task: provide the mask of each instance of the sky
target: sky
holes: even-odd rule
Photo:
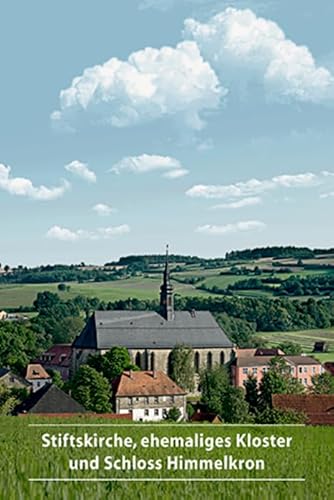
[[[334,167],[333,115],[334,103],[334,44],[332,33],[333,1],[283,0],[136,0],[82,2],[71,0],[21,2],[13,0],[0,5],[0,211],[1,215],[0,262],[11,266],[56,263],[104,263],[129,254],[162,253],[168,242],[173,253],[210,257],[223,256],[226,251],[268,245],[304,245],[314,247],[333,247]]]

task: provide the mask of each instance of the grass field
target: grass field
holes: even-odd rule
[[[138,277],[115,281],[96,283],[91,282],[87,283],[68,283],[71,287],[69,292],[58,292],[57,288],[57,284],[40,284],[0,285],[0,310],[4,308],[13,308],[21,306],[31,306],[38,292],[46,291],[46,290],[57,293],[64,298],[72,298],[77,295],[81,295],[89,297],[96,297],[107,302],[129,298],[148,299],[158,299],[161,282],[161,276],[159,275],[155,278],[146,278]],[[186,296],[208,295],[208,292],[197,290],[194,286],[175,282],[173,282],[175,293]]]
[[[334,328],[318,330],[289,331],[283,332],[259,332],[256,336],[263,338],[264,341],[269,342],[273,347],[285,341],[290,341],[301,345],[305,353],[311,353],[315,342],[318,341],[325,341],[328,345],[329,352],[327,353],[316,355],[319,360],[324,361],[334,360]]]
[[[130,424],[130,426],[96,427],[98,423],[109,424],[95,418],[82,418],[78,421],[85,427],[76,427],[72,425],[79,420],[66,419],[67,428],[59,427],[60,419],[0,417],[0,441],[1,445],[0,464],[1,469],[0,484],[0,497],[7,500],[28,499],[37,500],[52,499],[84,500],[89,498],[100,499],[134,500],[179,499],[228,499],[255,500],[262,499],[327,500],[332,499],[334,475],[332,464],[334,452],[334,427],[230,427],[222,425],[191,425],[179,426]],[[122,437],[131,437],[137,446],[136,450],[121,448],[43,448],[41,438],[44,433],[57,434],[66,432],[77,437],[87,432],[91,435],[95,432],[100,436],[112,436],[116,433]],[[264,460],[264,470],[167,470],[167,456],[181,456],[185,459],[223,459],[224,455],[229,455],[236,459]],[[155,445],[149,448],[143,446],[141,439],[152,433],[159,438],[184,437],[193,438],[195,434],[203,434],[203,438],[230,437],[232,444],[231,448],[215,447],[209,451],[202,447],[159,447]],[[292,437],[291,448],[236,448],[235,441],[237,433],[250,433],[253,437],[276,436]],[[112,456],[115,460],[123,455],[131,461],[133,455],[142,460],[161,460],[162,470],[104,470],[104,456]],[[91,459],[98,456],[99,460],[96,470],[80,471],[70,470],[69,459]],[[29,482],[29,478],[56,478],[85,479],[87,482]],[[44,423],[42,428],[28,427],[28,423]],[[298,481],[267,481],[284,478],[298,479]],[[106,479],[104,482],[88,481],[95,478]],[[204,479],[223,479],[224,482],[208,481]],[[126,482],[118,482],[114,480],[123,478]],[[190,478],[199,480],[191,483]],[[151,478],[152,482],[143,479]]]

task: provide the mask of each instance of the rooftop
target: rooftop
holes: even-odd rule
[[[308,422],[309,424],[318,425],[334,425],[334,395],[303,395],[281,394],[273,394],[272,399],[273,407],[276,408],[286,410],[292,410],[303,413],[307,416]]]
[[[51,377],[50,376],[40,364],[30,364],[27,366],[25,378],[29,380],[50,379]]]
[[[83,406],[76,401],[63,391],[54,385],[47,384],[36,392],[31,394],[24,402],[17,406],[13,413],[18,414],[27,413],[40,414],[58,414],[85,413],[86,411]]]
[[[125,347],[130,349],[147,348],[155,349],[164,348],[170,349],[181,343],[197,348],[215,347],[220,348],[232,348],[232,343],[217,323],[210,312],[206,311],[189,312],[185,311],[175,311],[174,319],[169,321],[155,311],[125,311],[97,311],[92,315],[81,334],[74,340],[73,347],[91,349],[109,349],[115,346]]]
[[[124,371],[115,384],[115,396],[120,397],[129,396],[127,397],[138,396],[142,396],[185,395],[186,391],[181,388],[171,379],[161,371]]]

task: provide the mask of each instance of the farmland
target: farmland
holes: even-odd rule
[[[205,426],[201,425],[171,426],[160,424],[148,427],[141,424],[132,424],[126,427],[120,425],[98,428],[96,424],[108,425],[105,420],[90,417],[68,420],[66,430],[58,427],[56,419],[24,417],[1,417],[0,422],[0,434],[2,445],[0,464],[2,472],[0,482],[1,496],[7,500],[23,498],[45,499],[72,498],[83,499],[92,497],[98,499],[112,498],[125,499],[183,498],[187,499],[216,498],[242,498],[246,499],[271,498],[319,499],[326,500],[332,498],[333,475],[332,458],[334,451],[334,429],[329,427],[233,427],[214,425]],[[77,449],[59,448],[53,449],[41,447],[41,435],[46,432],[57,434],[62,431],[79,437],[85,432],[97,432],[99,436],[109,436],[115,432],[119,435],[132,437],[139,446],[136,452],[122,448]],[[184,470],[168,471],[164,465],[168,455],[182,456],[186,459],[220,459],[225,455],[231,455],[238,459],[263,459],[265,466],[264,470]],[[126,459],[136,455],[145,460],[161,460],[163,464],[162,470],[113,470],[108,472],[101,466],[95,470],[77,471],[69,470],[69,458],[92,458],[98,456],[101,464],[107,455],[117,459],[124,455]],[[140,439],[153,433],[159,437],[190,437],[202,432],[205,437],[230,437],[233,443],[231,448],[226,450],[215,447],[209,452],[202,447],[152,448],[142,447]],[[249,433],[253,436],[292,436],[292,445],[289,449],[281,448],[252,448],[242,449],[235,446],[236,433]],[[29,478],[57,478],[84,479],[86,482],[29,482]],[[269,482],[265,479],[290,478],[299,480],[294,482],[278,481]],[[44,427],[29,427],[28,423],[43,423]],[[224,482],[202,481],[209,478],[223,479]],[[100,478],[107,481],[95,482],[91,478]],[[81,427],[75,427],[75,422],[80,422]],[[200,480],[191,483],[190,478]],[[160,478],[169,479],[165,483]],[[118,483],[117,479],[126,479]],[[143,479],[152,478],[151,482]],[[176,482],[184,477],[183,482]],[[248,481],[239,482],[240,478]]]

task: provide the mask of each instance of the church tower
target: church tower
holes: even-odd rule
[[[166,250],[166,260],[164,273],[163,278],[163,283],[160,288],[160,303],[161,315],[168,321],[174,320],[174,308],[173,287],[170,281],[169,267],[168,256],[168,244]]]

